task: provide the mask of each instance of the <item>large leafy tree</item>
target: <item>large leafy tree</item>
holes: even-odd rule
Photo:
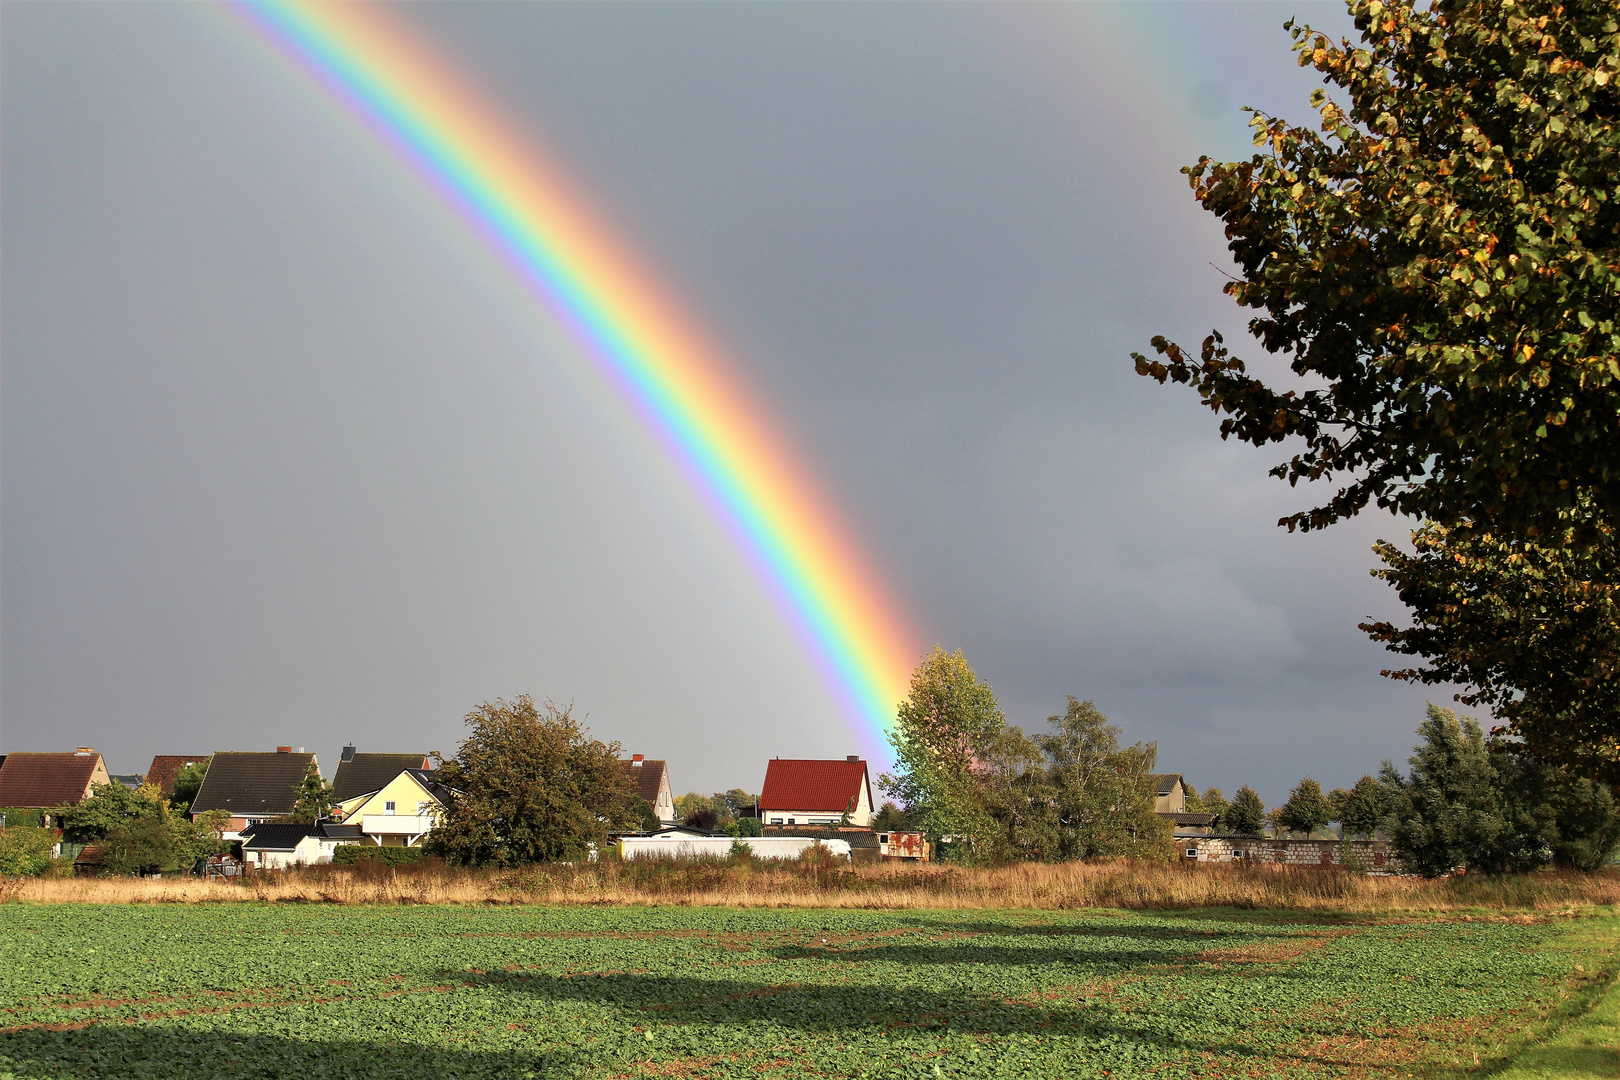
[[[984,843],[997,834],[997,827],[989,812],[978,769],[997,755],[1006,723],[991,687],[976,676],[960,651],[951,654],[936,646],[912,673],[909,694],[897,709],[897,722],[889,737],[896,752],[895,772],[879,777],[882,789],[905,805],[923,830],[933,841],[948,835]]]
[[[507,866],[576,858],[604,845],[611,830],[637,828],[636,794],[619,761],[620,745],[593,740],[567,707],[548,702],[539,707],[528,694],[509,702],[500,699],[482,704],[464,719],[472,732],[437,774],[438,782],[451,791],[443,816],[428,838],[428,848],[454,864]]]
[[[1153,774],[1157,751],[1155,742],[1121,746],[1120,732],[1090,700],[1080,701],[1070,695],[1064,715],[1048,717],[1052,731],[1034,739],[1048,757],[1060,858],[1091,858],[1120,855],[1161,856],[1169,849],[1171,827],[1155,813],[1156,786]]]
[[[1304,448],[1272,471],[1289,481],[1328,479],[1340,485],[1328,502],[1282,519],[1289,528],[1320,528],[1374,503],[1449,526],[1467,523],[1530,539],[1560,530],[1560,515],[1588,502],[1602,521],[1620,509],[1620,327],[1620,211],[1613,180],[1620,172],[1620,34],[1613,0],[1442,0],[1422,11],[1410,0],[1353,0],[1349,5],[1362,39],[1357,47],[1289,23],[1302,66],[1314,67],[1331,87],[1312,96],[1318,122],[1306,127],[1257,113],[1252,123],[1262,152],[1243,162],[1201,161],[1187,171],[1197,200],[1223,220],[1238,272],[1225,291],[1256,314],[1248,326],[1263,348],[1287,358],[1300,383],[1270,386],[1212,335],[1195,356],[1164,338],[1153,339],[1159,358],[1135,357],[1138,371],[1157,380],[1189,384],[1222,419],[1221,434],[1261,445],[1297,438]]]
[[[139,817],[157,814],[160,808],[167,809],[161,791],[154,785],[144,785],[134,790],[116,782],[93,785],[89,797],[76,804],[65,805],[53,811],[53,816],[62,830],[64,839],[76,843],[97,843],[104,839],[112,830],[126,826]]]
[[[1316,830],[1328,824],[1335,817],[1332,807],[1319,782],[1306,776],[1291,790],[1289,799],[1277,810],[1276,819],[1278,826],[1284,830],[1302,832],[1308,837]]]
[[[1464,704],[1489,707],[1507,732],[1519,736],[1534,757],[1610,783],[1620,782],[1620,576],[1614,572],[1620,561],[1607,528],[1592,546],[1540,544],[1479,531],[1457,530],[1430,523],[1413,533],[1413,553],[1383,541],[1374,547],[1385,565],[1374,573],[1394,586],[1413,617],[1408,628],[1381,621],[1363,624],[1363,629],[1396,653],[1423,658],[1425,665],[1384,672],[1394,678],[1429,683],[1461,683],[1467,688],[1457,696]]]
[[[1251,835],[1260,833],[1266,822],[1266,807],[1263,799],[1252,787],[1245,785],[1238,789],[1226,814],[1224,828],[1229,833]]]
[[[1384,799],[1385,795],[1382,785],[1371,775],[1364,775],[1349,789],[1336,789],[1327,795],[1334,821],[1339,821],[1346,835],[1370,835],[1374,833],[1385,813]]]
[[[1477,722],[1430,704],[1428,717],[1418,730],[1422,740],[1410,758],[1411,772],[1404,776],[1386,761],[1382,773],[1387,813],[1382,824],[1408,868],[1431,877],[1461,867],[1488,873],[1512,873],[1533,870],[1548,864],[1590,872],[1604,866],[1620,846],[1620,809],[1607,785],[1570,774],[1534,758],[1522,743],[1486,738]]]
[[[1410,772],[1404,775],[1388,760],[1381,768],[1387,811],[1383,826],[1407,870],[1432,878],[1479,861],[1480,853],[1499,843],[1507,826],[1484,734],[1476,720],[1457,717],[1452,710],[1430,704],[1426,720],[1417,729],[1422,740],[1409,759]]]

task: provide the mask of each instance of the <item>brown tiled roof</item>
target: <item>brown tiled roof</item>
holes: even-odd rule
[[[429,764],[427,754],[375,753],[355,753],[350,761],[340,761],[333,782],[333,800],[338,802],[379,790],[403,771],[409,769],[426,769]]]
[[[220,752],[212,755],[207,773],[191,808],[193,813],[223,809],[235,815],[283,815],[291,812],[297,800],[298,791],[309,767],[316,759],[313,753],[250,752]]]
[[[770,760],[758,804],[761,811],[771,809],[816,811],[840,814],[858,804],[862,786],[868,782],[865,760],[776,759]]]
[[[155,784],[166,794],[172,794],[178,772],[189,764],[206,761],[210,755],[204,754],[194,755],[158,755],[154,757],[145,777],[147,783]]]
[[[87,789],[102,759],[100,754],[12,752],[0,766],[0,807],[45,808],[79,802],[85,798]]]
[[[644,759],[639,768],[631,761],[620,761],[621,767],[636,785],[638,796],[655,807],[666,768],[666,761],[662,759]]]

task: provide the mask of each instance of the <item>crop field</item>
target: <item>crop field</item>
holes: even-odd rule
[[[1457,1076],[1493,1066],[1587,998],[1611,972],[1619,927],[1613,918],[1356,920],[1304,914],[961,911],[839,911],[706,908],[364,907],[265,905],[44,905],[0,904],[0,1077],[802,1077],[1046,1077]]]

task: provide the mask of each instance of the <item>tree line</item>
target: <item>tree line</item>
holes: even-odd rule
[[[1048,730],[1031,736],[1007,722],[989,685],[976,676],[961,653],[935,648],[915,671],[891,738],[896,752],[895,770],[878,781],[892,800],[879,811],[876,829],[919,829],[938,845],[944,857],[964,862],[1053,861],[1121,856],[1173,858],[1172,824],[1156,812],[1156,743],[1121,744],[1120,731],[1090,702],[1068,697],[1065,712],[1048,717]],[[1245,784],[1229,802],[1220,788],[1185,788],[1188,812],[1215,814],[1222,833],[1255,835],[1266,828],[1308,836],[1337,821],[1344,836],[1383,836],[1408,872],[1435,877],[1462,869],[1499,875],[1551,867],[1595,871],[1620,853],[1620,809],[1608,785],[1541,761],[1523,742],[1485,733],[1477,721],[1431,704],[1406,773],[1388,761],[1347,788],[1327,792],[1310,776],[1299,781],[1284,804],[1268,811],[1259,793]]]

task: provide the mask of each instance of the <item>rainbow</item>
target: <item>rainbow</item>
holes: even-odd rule
[[[888,760],[885,738],[917,655],[900,618],[805,477],[771,436],[758,408],[726,380],[717,354],[644,276],[612,235],[571,192],[557,171],[541,161],[445,68],[378,11],[379,5],[288,0],[224,0],[224,7],[322,88],[439,196],[526,288],[583,343],[607,378],[686,470],[783,610],[864,742],[868,756]]]

